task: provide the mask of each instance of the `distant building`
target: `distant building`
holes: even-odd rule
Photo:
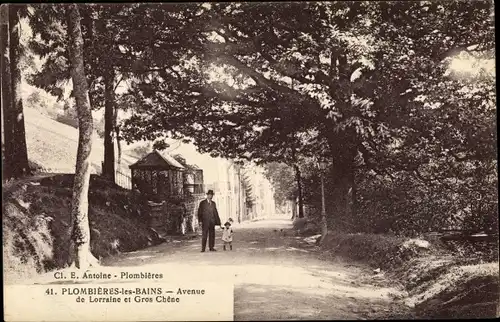
[[[231,218],[236,222],[240,222],[262,218],[275,213],[274,191],[270,182],[265,176],[262,168],[250,163],[243,165],[227,159],[217,158],[198,152],[194,145],[174,140],[167,141],[170,147],[162,152],[154,151],[129,166],[132,172],[132,186],[152,198],[148,200],[164,200],[177,196],[182,197],[185,202],[187,215],[190,219],[188,230],[196,231],[197,227],[197,221],[196,214],[199,201],[205,197],[206,192],[210,189],[215,191],[214,199],[216,203],[221,221],[224,222]]]
[[[265,176],[261,167],[251,164],[240,165],[232,160],[212,157],[209,155],[198,152],[194,145],[175,140],[169,140],[168,142],[171,148],[165,150],[172,155],[176,154],[180,155],[188,161],[188,163],[195,164],[202,170],[204,187],[205,191],[211,189],[215,191],[214,200],[217,205],[222,222],[232,217],[235,222],[239,222],[264,217],[275,213],[274,195],[274,191],[270,182]]]

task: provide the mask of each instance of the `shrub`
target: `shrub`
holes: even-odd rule
[[[422,246],[420,240],[410,240],[400,237],[377,234],[350,234],[330,232],[321,247],[331,254],[341,256],[351,260],[361,261],[374,267],[388,270],[399,266],[403,263],[422,255],[437,251],[436,247],[429,245],[428,249]]]
[[[78,128],[78,119],[73,116],[65,114],[58,114],[55,119],[55,120],[59,122],[70,126],[76,128]]]

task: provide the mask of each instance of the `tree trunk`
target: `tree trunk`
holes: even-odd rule
[[[9,179],[13,177],[12,172],[14,156],[13,141],[13,118],[11,88],[10,54],[10,43],[8,19],[9,14],[8,10],[10,5],[0,6],[1,16],[1,33],[0,37],[1,43],[1,87],[3,122],[3,141],[4,145],[3,162],[3,180]]]
[[[351,173],[351,185],[352,183],[351,191],[352,191],[350,195],[351,199],[351,215],[353,216],[357,215],[358,207],[358,202],[357,198],[358,192],[358,188],[356,182],[356,173],[354,169],[353,170]]]
[[[120,131],[119,127],[117,123],[118,115],[118,108],[115,107],[114,112],[114,127],[116,142],[117,146],[118,158],[117,163],[120,164],[121,164],[122,151],[120,137]]]
[[[295,171],[296,175],[296,179],[298,188],[298,203],[299,207],[298,212],[298,217],[300,218],[304,218],[304,211],[303,200],[302,181],[301,174],[299,166],[295,163],[294,166]]]
[[[118,159],[117,163],[120,164],[121,164],[122,153],[121,142],[119,136],[119,129],[117,126],[115,131],[116,135],[116,139],[118,154]]]
[[[72,229],[72,240],[76,256],[75,261],[76,267],[82,269],[91,266],[97,265],[97,259],[91,254],[90,245],[90,229],[88,215],[88,193],[90,180],[91,164],[90,158],[92,147],[92,140],[93,122],[88,93],[88,85],[85,77],[83,55],[83,40],[81,32],[80,17],[78,6],[74,4],[68,4],[66,13],[67,17],[68,29],[69,56],[71,65],[71,74],[73,85],[73,91],[76,103],[79,125],[79,135],[76,166],[73,191],[71,217]]]
[[[19,13],[20,5],[9,5],[9,12],[10,46],[10,58],[11,82],[12,90],[11,94],[12,104],[12,115],[13,119],[12,128],[12,144],[14,148],[14,156],[12,166],[12,175],[16,178],[24,176],[30,173],[26,141],[25,126],[23,107],[21,84],[22,77],[20,67],[21,50],[20,37],[20,26]]]
[[[243,190],[241,178],[241,169],[240,165],[237,165],[238,175],[238,223],[241,223],[243,215],[242,214],[244,210],[244,206],[242,204],[242,196]]]
[[[108,180],[114,183],[115,181],[115,156],[113,134],[115,130],[114,123],[114,75],[113,71],[108,71],[105,75],[105,109],[104,122],[105,120],[104,129],[104,161],[103,176]]]
[[[329,202],[328,208],[334,216],[329,218],[329,226],[340,228],[339,224],[348,222],[353,216],[353,192],[354,186],[353,177],[353,166],[352,162],[338,160],[337,162],[334,162],[331,175],[332,188],[328,198]]]

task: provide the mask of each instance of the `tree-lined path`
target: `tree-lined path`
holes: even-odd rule
[[[292,233],[290,220],[286,218],[272,218],[268,220],[235,225],[234,251],[223,251],[220,242],[221,230],[217,231],[217,252],[200,253],[200,238],[164,244],[143,250],[108,258],[103,262],[104,266],[119,266],[122,270],[126,267],[136,270],[163,273],[166,279],[178,280],[221,281],[233,279],[235,285],[234,312],[235,320],[292,319],[357,319],[372,318],[392,312],[400,312],[402,308],[393,301],[390,294],[398,291],[383,285],[388,283],[375,280],[371,268],[344,263],[338,259],[332,260],[322,260],[314,246],[309,246]]]

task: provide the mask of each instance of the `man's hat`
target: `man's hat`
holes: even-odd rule
[[[207,195],[214,195],[214,191],[212,190],[208,190]]]

